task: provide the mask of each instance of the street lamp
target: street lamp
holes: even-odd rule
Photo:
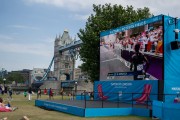
[[[5,78],[3,79],[4,85],[4,89],[5,87],[5,83],[6,79]]]
[[[77,82],[75,82],[75,92],[77,96]]]

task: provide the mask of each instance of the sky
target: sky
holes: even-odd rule
[[[88,17],[93,13],[92,8],[92,4],[102,4],[111,3],[112,5],[116,4],[120,4],[125,7],[128,5],[132,5],[135,9],[138,8],[149,7],[151,12],[155,15],[163,14],[168,15],[175,17],[180,17],[180,5],[179,0],[124,0],[0,0],[0,69],[4,68],[4,69],[9,71],[16,70],[28,69],[39,68],[48,68],[54,53],[54,42],[56,35],[61,35],[66,28],[68,30],[71,37],[76,39],[80,28],[84,29]],[[76,60],[76,67],[81,64],[80,60]]]

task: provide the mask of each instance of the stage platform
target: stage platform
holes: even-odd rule
[[[148,117],[150,116],[150,112],[151,106],[141,105],[134,104],[133,107],[131,103],[114,102],[108,101],[102,101],[84,100],[36,100],[35,102],[35,106],[36,106],[46,109],[54,110],[71,114],[84,117],[88,117],[107,116],[118,116],[131,115],[135,115]]]

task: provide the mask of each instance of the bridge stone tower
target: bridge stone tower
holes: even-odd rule
[[[69,51],[66,51],[62,53],[59,53],[59,48],[67,45],[73,42],[74,41],[69,35],[69,34],[68,30],[64,30],[63,34],[58,36],[58,37],[56,36],[54,44],[54,58],[55,56],[54,61],[54,76],[58,78],[56,79],[61,81],[66,80],[72,80],[73,78],[73,71],[75,64],[75,60],[71,58],[71,57],[69,53]]]

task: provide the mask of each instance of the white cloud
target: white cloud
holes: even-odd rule
[[[58,6],[60,7],[64,5],[64,0],[28,0],[29,4],[30,3],[40,3],[53,5]],[[28,1],[26,0],[24,0],[26,1]]]
[[[40,4],[51,5],[62,8],[66,10],[78,12],[87,12],[92,11],[92,5],[95,4],[104,4],[108,2],[108,3],[112,3],[114,1],[112,0],[113,1],[109,0],[23,0],[26,2],[24,3],[31,4],[35,4],[33,3]]]
[[[79,66],[84,62],[79,59],[81,58],[78,58],[75,62],[75,68],[79,68],[77,67]]]
[[[49,38],[51,37],[45,39],[44,38],[42,42],[44,42],[50,44],[51,43],[53,47],[55,38]]]
[[[32,4],[35,3],[41,4],[54,5],[54,6],[69,10],[74,11],[85,12],[86,10],[86,13],[92,11],[92,5],[95,4],[104,4],[108,3],[115,4],[120,4],[123,6],[131,5],[136,8],[138,8],[149,7],[152,13],[156,15],[161,14],[163,14],[173,16],[179,16],[180,18],[180,13],[178,12],[174,12],[174,10],[179,11],[180,11],[179,2],[179,0],[171,0],[173,1],[165,0],[129,0],[26,0],[26,4],[27,2]]]
[[[76,20],[85,20],[86,21],[90,15],[91,14],[80,15],[82,14],[74,14],[70,16],[70,19],[74,18]]]
[[[53,55],[53,48],[52,51],[49,47],[49,44],[28,44],[8,43],[9,44],[2,42],[0,42],[0,51],[13,53],[21,53],[30,54],[42,56],[48,57],[52,57]]]
[[[174,10],[179,11],[180,11],[179,0],[174,0],[170,1],[166,0],[135,0],[135,1],[133,0],[129,0],[128,2],[127,2],[129,5],[129,2],[130,1],[131,4],[135,7],[137,8],[141,8],[146,7],[150,8],[151,12],[156,15],[163,14],[167,15],[169,14],[171,16],[175,16],[173,17],[179,16],[180,18],[180,13],[178,12],[174,12]]]
[[[13,40],[13,38],[7,35],[0,34],[0,41],[9,40]]]
[[[28,26],[22,25],[9,25],[8,27],[12,28],[23,29],[38,30],[40,29],[37,27]]]

